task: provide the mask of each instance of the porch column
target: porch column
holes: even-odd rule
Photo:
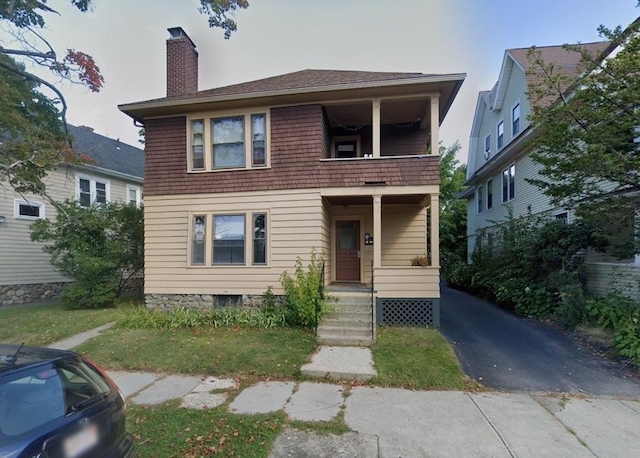
[[[381,103],[380,99],[373,99],[372,102],[372,152],[374,158],[380,158],[380,128],[381,118],[380,113]]]
[[[439,95],[432,95],[430,98],[430,106],[431,110],[430,115],[430,140],[431,154],[439,154]]]
[[[430,194],[430,219],[431,223],[430,232],[431,264],[434,267],[439,267],[439,194]]]
[[[381,234],[381,196],[373,196],[373,233],[374,237],[373,250],[373,255],[374,269],[381,267],[381,243],[382,239]]]

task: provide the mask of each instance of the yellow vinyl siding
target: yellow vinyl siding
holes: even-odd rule
[[[14,218],[14,200],[32,200],[36,202],[44,202],[46,219],[55,220],[57,213],[54,206],[44,198],[29,194],[23,196],[14,192],[6,182],[1,182],[0,187],[0,215],[6,216],[6,222],[0,225],[0,285],[51,283],[69,281],[50,265],[50,256],[42,251],[43,244],[38,242],[32,242],[30,238],[30,227],[33,221]],[[75,179],[76,171],[69,168],[61,168],[48,174],[45,180],[47,192],[52,199],[59,201],[76,198],[76,183]],[[126,195],[126,182],[94,173],[80,172],[84,175],[89,175],[110,181],[110,195],[111,201],[122,200]]]
[[[426,255],[426,208],[415,205],[386,205],[382,204],[382,236],[380,241],[382,245],[382,266],[410,266],[412,257]]]
[[[296,258],[301,257],[306,266],[312,249],[322,250],[326,231],[323,221],[323,206],[319,190],[289,190],[285,191],[185,195],[175,196],[150,196],[145,199],[145,294],[218,294],[222,295],[263,294],[270,285],[276,294],[282,294],[280,275],[286,270],[293,274]],[[190,214],[249,214],[268,212],[267,237],[267,256],[268,262],[266,266],[252,266],[248,248],[252,241],[251,234],[245,234],[245,265],[189,266],[188,257]],[[210,252],[212,233],[206,233],[206,250]],[[171,222],[169,226],[164,224],[165,219]]]
[[[400,298],[404,297],[411,298],[440,298],[439,277],[439,268],[425,267],[409,267],[384,267],[375,269],[375,287],[378,297]]]

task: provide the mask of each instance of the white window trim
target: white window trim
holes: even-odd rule
[[[520,100],[518,100],[511,108],[511,112],[510,110],[511,116],[511,134],[512,138],[514,138],[519,134],[521,133],[523,129],[522,120],[522,106],[520,102]],[[513,115],[514,109],[518,106],[520,107],[519,124],[519,128],[518,132],[514,132],[513,130],[514,120]]]
[[[501,183],[500,189],[500,193],[502,204],[506,204],[514,200],[515,200],[515,173],[517,173],[517,169],[514,173],[513,181],[514,187],[514,196],[509,198],[509,185],[507,188],[507,198],[508,199],[504,200],[504,195],[503,191],[504,187],[504,170],[510,171],[511,167],[515,167],[516,163],[515,162],[510,164],[506,168],[502,168],[501,172],[500,185]],[[511,179],[509,172],[509,179]]]
[[[271,168],[271,130],[270,107],[258,107],[250,110],[230,111],[203,112],[187,115],[187,171],[190,173],[224,172],[242,170],[258,170]],[[215,119],[244,116],[244,142],[245,164],[243,167],[213,168],[212,134],[211,129],[212,120]],[[266,165],[253,165],[253,156],[252,121],[251,115],[265,114],[265,151]],[[193,169],[192,150],[192,140],[191,125],[194,120],[203,120],[204,124],[204,169]]]
[[[271,214],[269,210],[261,208],[255,208],[251,209],[238,211],[232,210],[225,212],[199,211],[190,211],[188,216],[189,218],[187,242],[187,248],[186,267],[190,269],[236,269],[241,268],[262,269],[271,267],[271,243],[272,239],[271,228]],[[245,216],[245,263],[241,264],[213,264],[213,253],[214,219],[217,216],[226,216],[228,215],[241,215]],[[266,229],[267,233],[266,242],[266,264],[253,264],[253,214],[266,214]],[[205,263],[196,265],[192,264],[192,240],[194,217],[201,215],[206,216],[205,229]]]
[[[552,215],[555,221],[559,215],[566,214],[567,216],[566,220],[567,224],[571,223],[571,213],[569,210],[563,209],[557,209],[552,212]]]
[[[496,127],[496,152],[500,151],[502,149],[506,146],[506,142],[504,124],[504,119],[502,119],[497,122]],[[503,143],[501,147],[499,144],[499,136],[500,138],[499,132],[499,128],[502,123],[503,131],[502,137],[503,139]]]
[[[491,152],[491,138],[490,140],[491,135],[489,132],[484,138],[483,148],[484,152],[484,157],[485,161],[488,160],[489,160]],[[486,147],[487,141],[487,139],[489,139],[489,148],[488,151]]]
[[[76,200],[80,203],[80,179],[88,180],[90,183],[90,192],[91,206],[96,202],[96,182],[105,183],[106,203],[108,203],[111,201],[110,190],[110,179],[78,173],[76,173],[75,180]]]
[[[141,203],[141,190],[140,186],[128,184],[126,186],[126,203],[131,203],[129,194],[132,190],[136,191],[136,206],[140,207]]]
[[[485,182],[485,190],[486,188],[485,195],[485,206],[487,211],[492,209],[493,207],[493,188],[492,190],[493,184],[493,179],[490,179]],[[489,199],[490,189],[491,190],[491,194],[492,198],[491,201],[491,206],[489,206]]]
[[[45,203],[40,201],[34,201],[22,199],[14,199],[14,218],[22,220],[29,220],[34,221],[40,219],[46,219]],[[20,205],[26,205],[32,207],[39,207],[39,216],[35,217],[24,215],[20,215],[19,208],[20,210]]]
[[[336,153],[336,143],[356,141],[356,157],[362,157],[361,144],[361,139],[360,135],[352,135],[348,136],[340,136],[332,137],[331,146],[331,158],[337,158]]]

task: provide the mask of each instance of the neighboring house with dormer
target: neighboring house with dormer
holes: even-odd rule
[[[539,178],[538,172],[541,166],[530,157],[527,142],[535,133],[529,122],[530,102],[527,93],[534,76],[529,70],[533,64],[528,57],[528,48],[506,50],[497,83],[490,91],[483,91],[479,93],[470,137],[466,189],[462,196],[468,200],[467,233],[469,263],[475,248],[476,232],[480,229],[487,228],[507,219],[511,210],[516,217],[528,214],[548,214],[550,218],[572,221],[574,217],[573,209],[553,206],[548,197],[537,187],[527,182],[527,178]],[[620,287],[627,289],[633,281],[637,281],[640,258],[625,260],[616,260],[604,254],[589,251],[586,259],[590,275],[588,287],[594,293],[605,294],[610,287],[614,276],[627,278]],[[568,50],[560,46],[536,47],[544,63],[553,63],[556,69],[571,78],[579,77],[581,53]],[[610,41],[576,45],[595,55],[609,52]],[[541,103],[554,103],[553,98],[546,98]]]
[[[55,299],[70,280],[62,276],[50,263],[50,256],[42,251],[42,242],[31,242],[29,227],[34,220],[47,218],[53,220],[56,216],[56,208],[41,196],[15,193],[7,183],[0,183],[0,305],[8,305],[35,302]],[[69,131],[73,137],[72,144],[75,151],[88,157],[91,161],[82,166],[60,168],[49,173],[44,180],[48,195],[55,201],[77,199],[82,206],[113,201],[130,202],[140,206],[142,199],[144,151],[116,140],[95,133],[92,128],[83,126],[78,127],[69,125]]]
[[[198,56],[193,43],[181,28],[174,28],[167,43],[167,97],[119,106],[122,111],[146,127],[145,219],[145,292],[147,306],[158,308],[192,306],[210,307],[218,300],[259,298],[270,286],[281,295],[280,274],[294,271],[297,256],[307,261],[313,248],[324,254],[326,284],[375,285],[378,308],[396,308],[398,315],[413,307],[421,310],[439,303],[438,215],[439,179],[438,130],[466,75],[462,74],[387,73],[355,71],[307,70],[199,92],[197,80]],[[430,267],[415,267],[410,264],[415,256],[430,256]]]

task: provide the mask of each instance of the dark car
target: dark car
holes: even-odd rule
[[[33,347],[0,344],[0,458],[26,457],[33,458],[130,457],[133,452],[132,436],[125,430],[125,402],[123,396],[114,383],[99,367],[89,360],[73,352]]]

